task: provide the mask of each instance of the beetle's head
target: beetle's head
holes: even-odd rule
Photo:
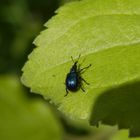
[[[72,72],[76,72],[77,70],[77,65],[78,61],[76,61],[72,67],[70,71]]]

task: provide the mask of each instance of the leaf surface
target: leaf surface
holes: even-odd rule
[[[29,56],[29,59],[23,69],[22,81],[26,86],[30,87],[33,92],[43,95],[47,99],[56,104],[61,111],[72,118],[77,119],[91,120],[92,124],[96,122],[98,114],[94,114],[94,106],[98,98],[107,90],[140,80],[140,1],[136,0],[135,1],[131,0],[82,0],[84,1],[72,2],[65,5],[58,10],[57,15],[44,25],[48,28],[36,38],[34,42],[37,47],[33,51]],[[64,97],[66,93],[65,89],[66,87],[64,83],[66,76],[73,64],[71,60],[71,55],[76,60],[78,57],[81,53],[81,57],[78,63],[82,63],[82,67],[92,64],[92,66],[81,76],[91,84],[88,86],[84,84],[84,87],[87,93],[84,93],[80,90],[75,93],[70,92],[68,96]],[[104,114],[104,110],[100,109],[100,114]],[[132,110],[128,110],[130,115]],[[132,93],[131,91],[130,98]]]

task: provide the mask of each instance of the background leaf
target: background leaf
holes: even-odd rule
[[[115,134],[112,136],[110,140],[139,140],[140,138],[139,137],[137,138],[130,138],[128,137],[129,133],[127,130],[122,130],[120,131],[119,131]]]
[[[33,92],[43,95],[47,99],[56,104],[61,111],[67,115],[75,119],[82,119],[87,121],[90,120],[97,123],[95,118],[99,114],[93,113],[95,109],[94,106],[100,96],[110,89],[119,87],[120,86],[124,86],[131,82],[140,81],[140,47],[139,43],[140,39],[140,1],[134,1],[130,0],[126,1],[122,0],[93,0],[84,0],[82,1],[69,3],[61,8],[57,11],[58,14],[47,23],[45,25],[47,28],[35,39],[34,43],[38,46],[29,56],[29,60],[25,65],[23,69],[22,81],[26,86],[30,87]],[[82,54],[79,64],[85,59],[85,60],[82,64],[83,67],[91,63],[92,65],[82,76],[90,83],[90,87],[85,85],[86,95],[80,90],[75,93],[70,93],[67,97],[63,97],[66,93],[64,84],[66,76],[73,64],[70,57],[72,56],[76,59],[79,55]],[[130,99],[133,95],[133,90],[130,90],[128,95]],[[100,112],[107,114],[101,107]],[[136,118],[140,111],[139,110],[136,110]],[[135,129],[138,129],[137,125],[129,130]],[[127,127],[130,127],[133,123],[128,123]],[[125,123],[129,122],[124,117]],[[106,102],[102,102],[103,106],[107,103]],[[120,106],[118,106],[118,111],[119,113]],[[136,93],[140,93],[139,89]],[[127,111],[131,114],[131,110]],[[111,118],[107,118],[107,120],[111,120]],[[125,125],[121,125],[121,127],[125,127]],[[117,121],[119,119],[116,115]],[[115,124],[120,122],[116,121]],[[140,135],[138,132],[136,135]],[[123,103],[121,107],[123,108]],[[133,104],[130,105],[134,107]]]
[[[45,103],[40,100],[35,99],[31,100],[28,99],[20,86],[19,82],[15,76],[9,76],[11,75],[3,76],[5,75],[1,76],[0,77],[0,128],[0,139],[3,140],[9,140],[7,139],[14,140],[43,140],[49,139],[54,140],[61,140],[62,138],[62,128],[58,121],[54,116],[53,112],[50,109]]]

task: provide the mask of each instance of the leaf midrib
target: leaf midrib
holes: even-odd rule
[[[106,50],[113,49],[117,47],[118,48],[119,47],[123,47],[121,46],[126,47],[131,45],[135,45],[140,44],[140,40],[138,43],[131,43],[133,44],[130,43],[124,46],[122,45],[112,47],[103,49],[99,51],[93,52],[93,51],[90,53],[86,53],[88,54],[84,55],[84,57],[88,55],[94,54],[106,51]],[[51,67],[48,69],[41,72],[36,73],[36,75],[35,75],[33,80],[31,81],[35,81],[34,78],[35,80],[38,76],[39,75],[43,75],[44,72],[49,71],[53,71],[51,70],[57,68],[55,67],[60,67],[60,66],[65,64],[71,61],[67,61],[63,63],[60,63],[52,67]],[[118,82],[117,86],[118,85],[123,84],[124,83],[128,81],[128,80],[125,80]],[[130,80],[129,78],[129,81],[131,81],[135,79],[137,79],[137,78],[135,75],[133,78],[132,76]],[[102,86],[105,87],[109,87],[110,85],[106,86]],[[92,87],[94,88],[90,88],[93,89],[98,87]],[[112,84],[115,85],[117,84]],[[32,85],[34,85],[33,83]]]
[[[127,47],[128,45],[128,48],[131,44],[131,46],[140,44],[140,39],[137,43],[137,41],[132,43],[124,44],[126,45],[120,44],[113,47],[108,47],[110,48],[106,47],[108,48],[103,48],[96,51],[91,51],[91,53],[86,53],[88,54],[83,55],[83,57],[93,54],[95,54],[103,52],[107,50],[116,48],[121,47]],[[65,64],[71,61],[69,60],[67,61],[65,61],[61,63],[57,63],[55,66],[49,65],[53,67],[49,67],[47,70],[50,71],[53,69],[55,69],[55,68]],[[40,73],[46,72],[46,70],[43,71]]]

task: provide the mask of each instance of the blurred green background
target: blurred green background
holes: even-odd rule
[[[75,0],[39,0],[41,1],[33,0],[1,0],[0,3],[0,140],[59,140],[89,140],[93,139],[98,140],[110,139],[112,136],[112,134],[116,134],[117,128],[104,126],[99,129],[91,127],[79,121],[74,121],[69,119],[62,114],[57,110],[55,106],[51,105],[40,96],[30,92],[30,90],[22,85],[20,81],[20,77],[22,73],[21,70],[24,64],[27,60],[28,56],[35,46],[32,43],[35,37],[44,29],[43,24],[48,20],[54,15],[55,15],[54,11],[62,5],[66,3]]]
[[[54,15],[54,11],[58,8],[61,3],[60,1],[56,0],[42,0],[38,1],[28,0],[11,0],[13,1],[7,0],[1,0],[0,3],[0,73],[7,73],[12,72],[20,74],[21,73],[21,69],[23,65],[27,59],[27,55],[30,53],[34,46],[32,44],[33,40],[39,33],[43,28],[43,24]]]

